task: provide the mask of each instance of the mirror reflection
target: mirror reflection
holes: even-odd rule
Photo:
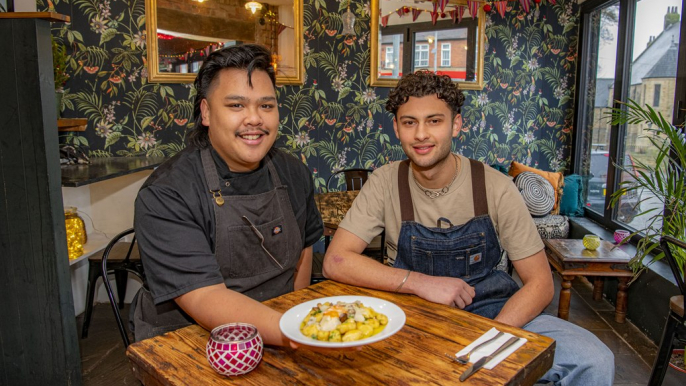
[[[371,39],[372,57],[371,86],[394,86],[403,74],[425,69],[450,76],[454,81],[459,82],[462,89],[479,90],[483,88],[483,65],[485,34],[484,11],[479,5],[473,18],[465,0],[447,0],[442,11],[440,2],[417,0],[372,0],[372,36],[377,38]]]
[[[273,64],[276,70],[278,84],[301,84],[303,79],[302,50],[302,38],[296,40],[295,36],[301,36],[302,16],[302,0],[275,0],[257,1],[235,0],[146,0],[149,81],[153,82],[192,83],[204,59],[211,52],[225,46],[255,43],[266,45],[273,53]]]

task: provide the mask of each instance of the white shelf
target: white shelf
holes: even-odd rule
[[[105,248],[108,243],[109,243],[110,239],[103,235],[99,233],[93,233],[88,235],[88,240],[84,247],[84,253],[77,258],[69,261],[69,265],[71,266],[85,259],[88,259],[89,257]]]

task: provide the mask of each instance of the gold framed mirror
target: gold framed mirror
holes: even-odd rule
[[[483,8],[479,6],[475,18],[471,17],[466,0],[449,0],[443,11],[437,9],[436,23],[431,22],[434,5],[430,0],[371,0],[371,86],[394,87],[403,74],[425,69],[450,76],[464,90],[482,90],[484,85],[483,76],[484,69],[485,19]],[[460,21],[459,12],[464,12]],[[441,17],[442,12],[446,17]]]
[[[304,79],[302,26],[303,22],[303,0],[268,0],[252,1],[246,5],[249,0],[146,0],[147,48],[148,81],[160,83],[192,83],[204,59],[210,52],[224,46],[248,43],[258,43],[267,46],[273,53],[273,63],[276,69],[276,82],[280,85],[301,85]]]

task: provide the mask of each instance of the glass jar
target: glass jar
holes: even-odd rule
[[[75,259],[83,255],[83,247],[87,240],[87,236],[83,219],[77,214],[77,207],[65,207],[64,209],[68,251],[69,259]]]
[[[588,234],[583,237],[583,238],[582,242],[585,248],[592,251],[596,250],[600,245],[601,244],[599,236],[598,236],[594,234]]]

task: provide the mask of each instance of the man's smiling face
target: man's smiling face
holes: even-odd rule
[[[406,103],[399,107],[394,120],[394,129],[405,153],[414,164],[421,169],[430,169],[448,157],[450,153],[452,140],[459,132],[462,121],[460,115],[452,116],[452,112],[446,102],[440,99],[435,94],[422,97],[409,97]]]
[[[202,123],[209,128],[208,133],[212,146],[227,164],[231,171],[242,172],[256,169],[276,140],[279,123],[279,115],[275,90],[267,73],[259,70],[253,72],[251,77],[252,87],[248,83],[247,71],[240,69],[224,69],[216,76],[211,85],[206,99],[201,102]]]

